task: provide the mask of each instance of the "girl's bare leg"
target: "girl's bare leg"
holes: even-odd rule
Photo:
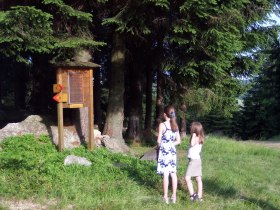
[[[163,188],[164,196],[163,194],[164,199],[168,199],[168,192],[169,178],[169,172],[164,172],[163,177],[164,175],[163,180]]]
[[[194,190],[191,178],[190,176],[185,176],[185,178],[189,192],[189,193],[191,197],[194,193]]]
[[[202,180],[201,176],[197,176],[199,177],[196,177],[197,186],[198,190],[198,197],[201,198],[202,198],[203,186]]]
[[[177,175],[176,173],[171,173],[172,183],[172,196],[171,198],[174,204],[176,201],[177,184],[178,182]]]

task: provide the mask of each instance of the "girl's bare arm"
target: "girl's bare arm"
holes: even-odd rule
[[[176,132],[176,141],[173,142],[173,143],[175,146],[179,144],[180,144],[181,140],[179,132]]]
[[[160,123],[158,131],[158,134],[157,141],[159,147],[161,143],[161,139],[163,130],[163,125],[164,124]]]

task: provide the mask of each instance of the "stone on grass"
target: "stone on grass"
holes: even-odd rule
[[[157,160],[158,154],[158,147],[155,147],[153,148],[149,151],[144,154],[140,159],[143,160]]]
[[[90,161],[83,157],[79,157],[74,155],[70,155],[66,157],[64,161],[64,165],[78,164],[79,165],[90,166],[93,164]]]
[[[58,145],[58,127],[46,117],[37,115],[30,115],[24,120],[20,122],[16,123],[10,123],[0,130],[0,142],[4,140],[5,138],[10,137],[30,134],[35,135],[33,136],[38,137],[42,135],[46,135],[50,136],[52,140],[55,145]],[[80,139],[77,133],[64,127],[64,148],[70,148],[68,149],[74,148],[80,146]]]
[[[24,120],[20,122],[16,123],[11,123],[7,124],[4,128],[0,129],[0,142],[4,140],[5,138],[15,136],[30,134],[35,135],[33,136],[38,137],[41,135],[45,135],[50,136],[53,143],[57,146],[59,141],[58,130],[57,124],[52,121],[50,117],[44,116],[34,115],[30,115]],[[78,125],[74,125],[70,126],[63,126],[64,148],[66,149],[70,149],[78,147],[83,143],[88,143],[87,140],[88,133],[87,129],[80,131]],[[112,138],[107,135],[102,135],[98,129],[94,129],[94,143],[96,147],[105,147],[111,151],[114,152],[127,153],[131,152],[129,148],[125,143],[123,139],[118,139]],[[88,126],[80,126],[86,128]],[[79,115],[84,117],[86,115]]]

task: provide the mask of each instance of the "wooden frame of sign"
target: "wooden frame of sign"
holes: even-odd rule
[[[93,87],[93,76],[94,70],[92,67],[80,66],[68,66],[57,68],[56,72],[56,76],[57,84],[54,84],[54,93],[58,93],[52,98],[57,101],[58,130],[58,147],[61,152],[64,148],[63,122],[63,108],[77,108],[88,107],[88,146],[89,150],[93,151],[94,139],[94,127],[93,129],[94,121],[94,107],[93,98],[94,94]],[[98,67],[100,66],[94,63],[94,67]]]

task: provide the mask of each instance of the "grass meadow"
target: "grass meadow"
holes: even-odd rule
[[[7,203],[23,201],[28,201],[38,205],[45,209],[124,209],[204,209],[230,209],[234,210],[239,209],[260,209],[275,210],[280,209],[280,169],[279,165],[280,159],[280,149],[266,148],[260,145],[246,144],[223,137],[207,136],[202,152],[203,168],[204,202],[190,202],[184,178],[187,165],[186,152],[189,141],[185,140],[177,147],[178,157],[178,176],[179,182],[178,186],[177,203],[167,205],[162,202],[162,177],[156,174],[156,161],[143,161],[138,158],[152,147],[131,147],[135,155],[124,155],[110,152],[105,149],[96,149],[92,152],[88,151],[86,147],[82,147],[68,151],[58,152],[47,136],[36,138],[30,134],[25,136],[8,138],[0,144],[0,209],[10,209]],[[90,167],[77,165],[63,166],[64,158],[70,154],[85,157],[93,163]]]

